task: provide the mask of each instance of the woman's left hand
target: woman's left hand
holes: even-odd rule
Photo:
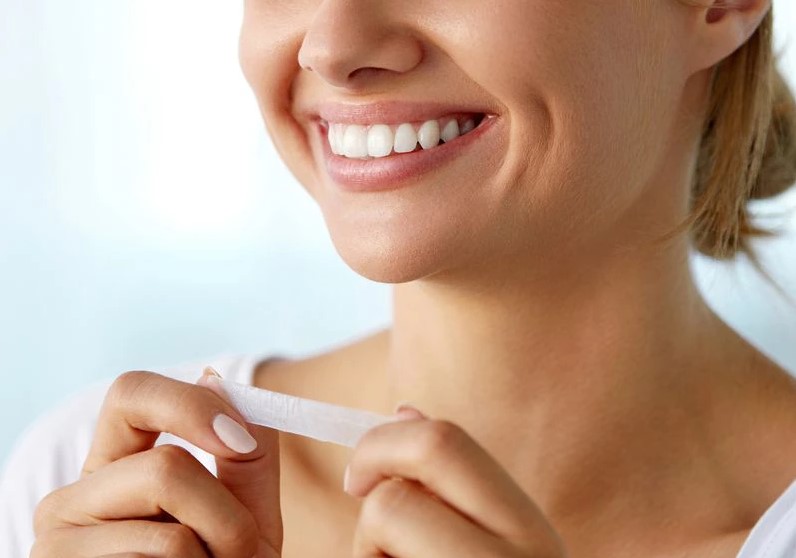
[[[567,554],[562,540],[540,510],[500,464],[461,428],[452,422],[427,418],[413,407],[403,407],[398,416],[403,420],[381,425],[368,431],[357,444],[347,470],[346,492],[363,500],[354,540],[354,558],[392,557],[397,558],[565,558]]]

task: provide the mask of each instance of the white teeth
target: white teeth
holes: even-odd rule
[[[440,140],[447,143],[473,130],[476,126],[474,118],[467,118],[460,127],[457,118],[448,117],[443,119],[425,121],[416,128],[417,124],[405,123],[398,125],[376,124],[368,126],[356,124],[324,123],[327,128],[327,140],[333,154],[350,158],[379,158],[388,156],[394,153],[408,153],[414,151],[419,143],[423,150],[433,149],[440,144]],[[447,122],[441,130],[441,122]]]
[[[330,124],[328,130],[328,138],[331,149],[334,154],[339,155],[343,155],[342,142],[342,125],[338,124]]]
[[[337,155],[344,155],[344,142],[343,144],[345,128],[343,124],[333,124],[332,126],[336,140],[336,143],[338,151]]]
[[[394,141],[393,133],[389,126],[382,124],[369,127],[367,138],[367,147],[368,155],[372,157],[384,157],[388,155],[392,152]]]
[[[438,120],[430,120],[423,123],[417,133],[417,138],[423,149],[428,149],[438,146],[440,139],[440,132]]]
[[[414,127],[408,123],[402,123],[396,130],[394,142],[394,149],[396,153],[405,153],[413,151],[416,148],[418,139]]]
[[[328,127],[327,135],[330,147],[332,152],[337,155],[342,155],[341,142],[339,138],[341,137],[341,124],[329,124]]]
[[[456,119],[452,119],[446,124],[441,133],[441,139],[446,143],[451,141],[459,136],[460,134],[458,123]]]
[[[359,158],[368,156],[368,151],[367,130],[365,126],[359,125],[349,125],[345,127],[343,139],[343,153],[346,157]]]

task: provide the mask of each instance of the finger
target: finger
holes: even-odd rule
[[[186,440],[212,454],[232,458],[252,451],[254,442],[247,430],[246,423],[234,407],[215,393],[203,387],[169,378],[152,372],[137,371],[124,373],[114,382],[104,400],[93,442],[83,468],[83,476],[92,473],[101,467],[122,457],[151,448],[161,432],[168,432]]]
[[[215,558],[229,558],[250,557],[258,551],[258,529],[252,515],[238,499],[185,449],[172,445],[163,445],[150,450],[122,458],[98,470],[84,479],[48,494],[37,508],[34,518],[36,534],[76,526],[90,526],[113,520],[156,517],[164,512],[195,532],[207,545]]]
[[[86,527],[73,527],[49,531],[36,539],[30,557],[35,558],[91,558],[104,555],[115,555],[154,558],[210,558],[198,537],[186,526],[176,523],[158,523],[140,520],[127,520]]]
[[[372,558],[386,555],[404,558],[481,558],[485,556],[507,556],[515,554],[509,552],[508,543],[494,536],[468,520],[449,506],[425,491],[419,483],[409,480],[388,479],[380,482],[363,500],[358,523],[354,537],[354,558]]]
[[[218,478],[227,488],[252,514],[257,525],[260,536],[260,548],[257,558],[277,558],[281,556],[283,541],[283,528],[280,497],[280,469],[279,432],[275,429],[254,425],[249,425],[250,430],[257,442],[258,450],[250,459],[240,458],[236,460],[216,457],[216,462]],[[224,392],[212,377],[202,376],[203,384],[220,394]]]
[[[552,530],[543,514],[501,465],[463,430],[453,423],[445,420],[421,419],[385,423],[366,432],[357,445],[349,465],[347,492],[362,498],[382,480],[396,476],[418,481],[465,516],[497,535],[505,538],[519,540],[527,536],[529,525],[538,525],[539,529]]]
[[[104,555],[98,558],[151,558],[141,553],[132,553],[129,552],[125,553],[118,553],[114,554]]]

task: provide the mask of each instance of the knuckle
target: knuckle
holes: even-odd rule
[[[238,554],[248,556],[256,554],[258,545],[259,532],[257,523],[252,515],[242,507],[238,512],[230,515],[228,519],[221,524],[217,526],[219,541],[222,546],[239,549]]]
[[[411,489],[408,482],[396,479],[389,479],[381,482],[373,489],[363,501],[360,516],[360,522],[365,530],[371,532],[379,532],[387,526],[397,523],[396,519],[401,512],[402,508]]]
[[[461,447],[465,437],[464,431],[457,425],[451,421],[438,419],[432,419],[427,421],[426,426],[417,440],[417,454],[415,457],[422,462],[433,462]]]
[[[151,372],[134,370],[122,373],[114,380],[109,389],[106,396],[106,402],[114,406],[123,406],[129,400],[145,385],[157,375]]]
[[[58,515],[59,511],[63,505],[63,500],[60,489],[49,493],[40,500],[35,509],[33,519],[34,533],[37,534],[43,533],[52,527]]]
[[[182,524],[176,523],[165,523],[154,531],[154,547],[168,556],[190,556],[196,550],[198,543],[196,536],[191,529]]]
[[[179,476],[183,476],[187,470],[192,470],[194,467],[195,460],[188,450],[180,446],[169,444],[154,447],[150,452],[151,457],[149,474],[153,477],[154,481],[164,487],[168,486],[170,481]]]

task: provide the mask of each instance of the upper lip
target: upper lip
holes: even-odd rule
[[[398,124],[406,122],[419,122],[438,118],[447,114],[463,113],[484,114],[490,114],[488,110],[483,107],[456,105],[448,103],[434,102],[412,102],[395,100],[373,102],[364,104],[360,103],[321,102],[311,107],[307,113],[332,123],[369,125],[376,124]]]

